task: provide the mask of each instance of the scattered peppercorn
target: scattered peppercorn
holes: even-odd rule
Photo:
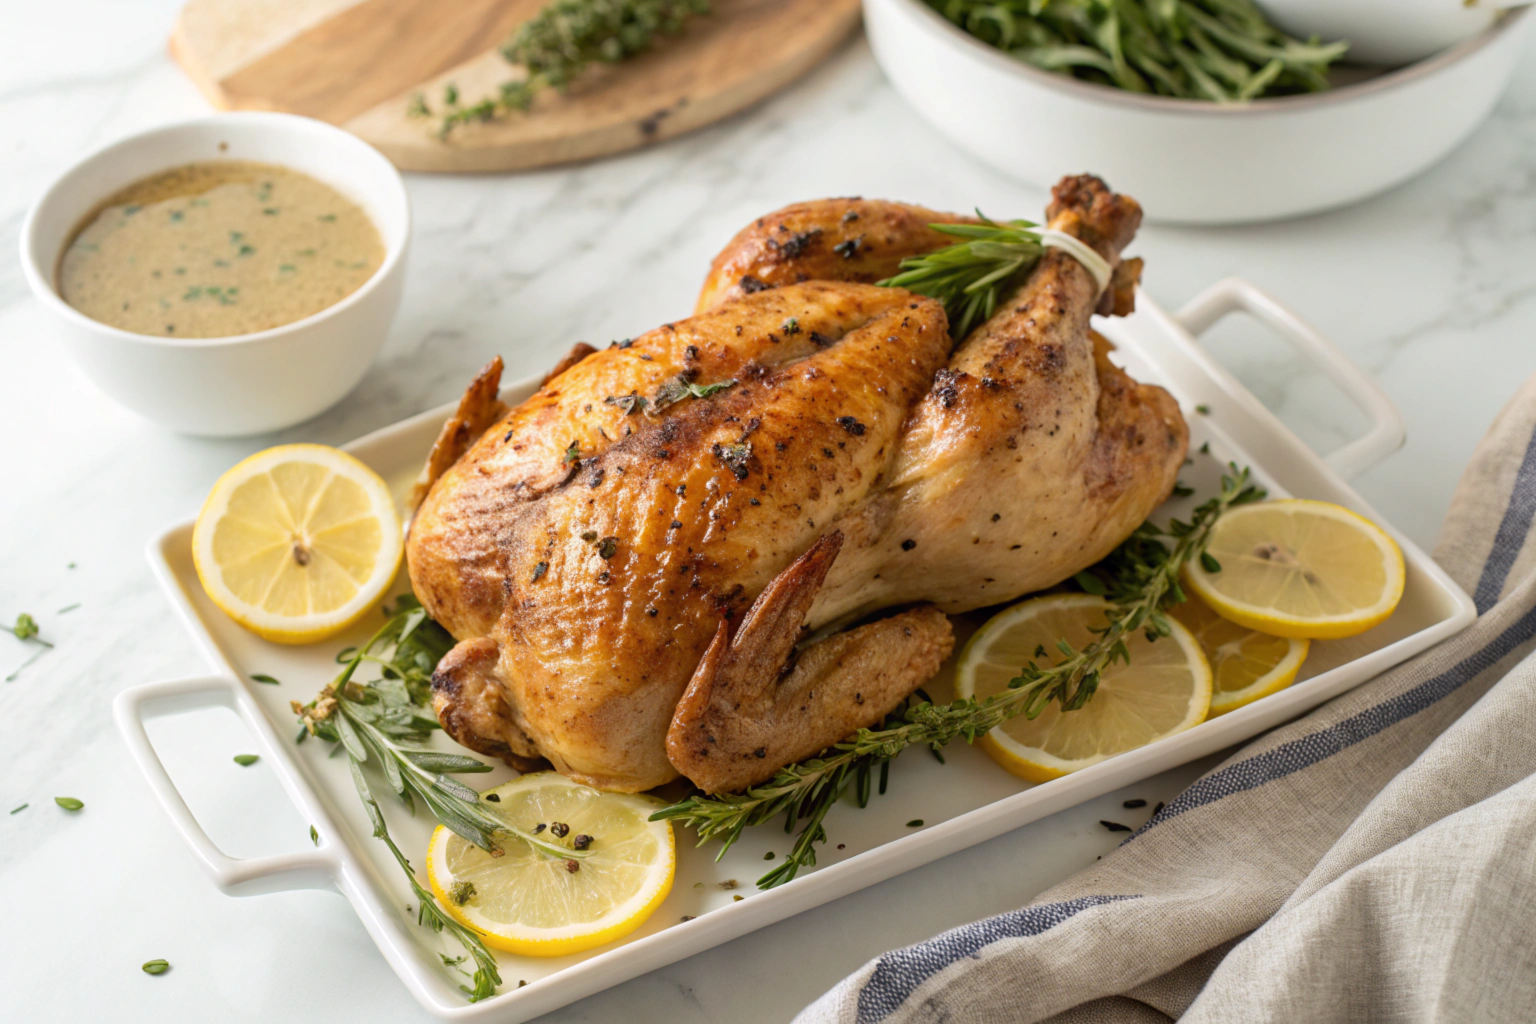
[[[495,793],[489,793],[484,796],[484,799],[489,802],[495,802],[499,803],[501,799],[499,795]]]
[[[908,551],[913,550],[916,546],[916,541],[913,539],[907,539],[902,541],[901,548],[904,551]]]
[[[586,834],[577,834],[573,840],[573,848],[579,851],[588,849],[591,845],[593,841],[593,837]]]
[[[532,830],[532,834],[537,835],[544,831],[548,826],[544,823],[538,823]]]
[[[580,868],[579,862],[574,859],[569,859],[565,861],[565,867],[568,872],[573,874],[578,872]]]
[[[842,416],[836,418],[837,424],[850,434],[856,436],[861,436],[865,433],[866,427],[855,418],[851,416]]]
[[[563,838],[570,833],[570,825],[560,822],[552,822],[550,828],[551,833],[558,838]]]

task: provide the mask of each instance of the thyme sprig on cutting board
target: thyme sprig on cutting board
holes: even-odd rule
[[[1034,719],[1054,700],[1066,711],[1078,710],[1092,698],[1102,673],[1118,662],[1130,664],[1126,638],[1141,630],[1152,640],[1172,633],[1165,610],[1185,599],[1177,576],[1190,560],[1211,558],[1205,551],[1215,524],[1228,509],[1262,499],[1265,493],[1251,482],[1249,470],[1233,465],[1222,478],[1220,492],[1194,510],[1189,521],[1172,520],[1166,532],[1149,522],[1142,525],[1104,561],[1076,578],[1085,590],[1104,596],[1111,605],[1107,623],[1080,651],[1060,643],[1060,660],[1044,665],[1032,661],[1022,667],[1005,692],[980,700],[966,697],[941,706],[925,700],[908,707],[896,723],[889,719],[878,729],[863,729],[819,756],[781,768],[770,780],[741,794],[696,795],[655,813],[652,820],[672,820],[694,828],[702,842],[719,839],[721,856],[746,829],[784,815],[788,832],[804,821],[784,862],[757,881],[765,889],[793,879],[801,868],[816,865],[816,844],[826,840],[823,818],[853,782],[859,781],[861,805],[868,797],[868,778],[907,748],[920,744],[936,752],[958,737],[969,743],[1020,713]]]
[[[1327,68],[1344,54],[1348,43],[1293,39],[1272,25],[1251,0],[924,0],[929,6],[970,34],[1022,61],[1043,69],[1134,92],[1235,104],[1266,96],[1327,90]]]
[[[441,109],[435,112],[420,93],[411,99],[409,114],[419,117],[439,116],[439,136],[447,139],[458,125],[495,120],[513,111],[525,111],[546,88],[562,89],[594,63],[618,63],[652,48],[665,38],[681,33],[691,17],[710,13],[709,0],[553,0],[521,27],[499,51],[508,62],[525,70],[525,78],[502,83],[497,94],[464,105],[455,84],[446,85]]]

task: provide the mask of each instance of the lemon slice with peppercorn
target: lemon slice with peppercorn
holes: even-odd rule
[[[649,815],[666,805],[650,797],[602,792],[550,771],[526,775],[481,794],[482,805],[532,842],[510,835],[503,837],[503,854],[496,858],[444,827],[437,827],[429,846],[425,865],[431,888],[449,915],[481,933],[487,945],[525,956],[559,956],[589,949],[620,939],[642,925],[670,893],[675,869],[675,848],[670,822],[650,822]]]

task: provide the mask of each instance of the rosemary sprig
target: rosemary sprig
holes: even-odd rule
[[[981,224],[930,224],[931,229],[966,241],[900,261],[901,273],[877,283],[883,286],[900,287],[940,300],[945,306],[953,337],[961,340],[974,327],[991,317],[999,298],[1039,261],[1044,249],[1036,223],[1021,219],[998,224],[976,211]]]
[[[691,17],[710,13],[709,0],[552,0],[534,18],[523,24],[500,51],[505,60],[526,70],[524,79],[502,83],[497,95],[462,106],[457,88],[450,83],[444,90],[444,110],[437,130],[444,140],[460,125],[494,120],[511,112],[527,110],[536,96],[546,88],[563,88],[596,62],[617,63],[650,49],[664,37],[680,34]],[[408,114],[415,117],[430,117],[434,113],[420,93],[411,98]]]
[[[1347,43],[1296,40],[1274,27],[1251,0],[926,0],[929,6],[972,35],[1035,67],[1135,92],[1226,103],[1242,103],[1259,97],[1326,90],[1328,66],[1345,54]]]
[[[1185,599],[1177,575],[1192,558],[1209,558],[1205,550],[1216,522],[1230,508],[1262,499],[1264,492],[1249,481],[1249,471],[1233,465],[1222,478],[1220,493],[1197,508],[1188,522],[1173,520],[1166,532],[1148,522],[1094,569],[1077,577],[1080,585],[1107,598],[1111,606],[1106,624],[1081,651],[1059,644],[1060,661],[1043,666],[1033,661],[1022,667],[1005,692],[980,700],[966,697],[941,706],[925,700],[906,709],[894,725],[889,719],[880,729],[864,729],[814,758],[782,767],[768,782],[739,794],[694,796],[655,813],[652,820],[674,820],[695,828],[701,841],[722,840],[721,856],[746,829],[784,815],[788,832],[804,819],[792,849],[781,864],[757,881],[765,889],[793,879],[800,869],[816,864],[815,844],[827,840],[822,820],[852,782],[859,781],[861,802],[867,798],[868,777],[910,746],[923,744],[936,752],[958,737],[970,742],[1017,714],[1035,717],[1054,699],[1066,712],[1080,708],[1092,697],[1102,673],[1117,662],[1130,663],[1125,639],[1139,630],[1154,640],[1171,632],[1165,609]]]
[[[344,650],[337,656],[343,670],[308,704],[291,704],[304,726],[298,740],[312,735],[341,745],[347,755],[352,778],[373,825],[373,835],[385,843],[402,868],[418,900],[418,922],[439,932],[447,929],[475,961],[474,987],[463,989],[472,1001],[490,996],[501,982],[494,958],[476,933],[441,912],[432,894],[419,883],[407,859],[396,846],[364,772],[364,765],[373,765],[412,814],[419,799],[443,825],[495,856],[502,854],[501,839],[514,838],[561,860],[585,858],[590,853],[561,846],[512,826],[486,809],[476,792],[450,776],[491,771],[491,766],[467,756],[430,750],[420,747],[440,725],[424,708],[429,700],[431,673],[453,644],[452,637],[431,619],[412,595],[401,595],[383,627],[361,647]],[[364,662],[380,667],[381,679],[364,685],[353,678]]]

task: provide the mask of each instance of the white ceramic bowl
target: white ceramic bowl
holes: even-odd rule
[[[1188,223],[1228,223],[1265,220],[1319,211],[1353,202],[1405,181],[1447,154],[1485,118],[1510,79],[1534,15],[1528,10],[1513,11],[1488,31],[1424,62],[1321,94],[1267,99],[1239,107],[1134,94],[1033,68],[967,34],[919,0],[863,0],[867,31],[874,54],[897,91],[926,119],[964,151],[1010,175],[1045,188],[1065,174],[1092,171],[1140,201],[1152,219]]]
[[[358,138],[317,120],[276,113],[230,113],[172,125],[127,138],[87,157],[64,174],[32,207],[21,233],[21,261],[30,286],[42,304],[55,314],[59,337],[94,384],[118,402],[141,415],[182,433],[237,437],[274,430],[308,419],[339,401],[360,381],[381,347],[399,302],[410,229],[409,206],[402,179],[387,159]],[[190,162],[220,159],[254,160],[282,165],[312,175],[359,204],[377,226],[387,251],[382,266],[362,287],[335,305],[302,320],[266,331],[222,338],[165,338],[132,333],[92,320],[66,304],[56,290],[56,270],[62,250],[83,217],[106,196],[142,178]]]

